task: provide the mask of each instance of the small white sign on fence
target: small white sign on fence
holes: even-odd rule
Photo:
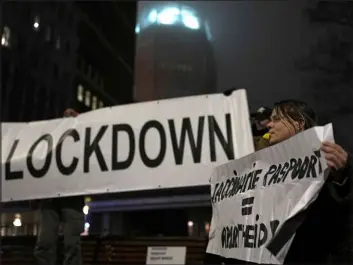
[[[146,264],[177,264],[182,265],[180,264],[185,264],[186,254],[186,247],[176,247],[158,246],[154,246],[152,247],[148,247],[147,251]]]

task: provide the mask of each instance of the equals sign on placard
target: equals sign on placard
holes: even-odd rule
[[[241,212],[243,216],[247,215],[251,215],[252,213],[252,209],[254,202],[254,197],[248,197],[250,198],[246,198],[242,200],[242,207]]]

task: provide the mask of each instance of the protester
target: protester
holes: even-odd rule
[[[40,201],[40,227],[38,235],[37,242],[35,249],[35,255],[38,265],[55,265],[57,256],[57,243],[59,226],[62,222],[63,227],[64,241],[64,265],[78,265],[82,264],[81,257],[80,235],[84,228],[84,216],[83,212],[84,200],[80,195],[76,197],[72,197],[48,199]],[[79,114],[72,109],[67,109],[64,113],[64,117],[75,117]]]
[[[323,263],[329,263],[332,254],[339,253],[337,249],[344,239],[346,234],[352,232],[341,229],[345,223],[349,221],[350,206],[349,199],[351,194],[352,162],[346,151],[340,145],[330,142],[324,142],[322,146],[328,165],[331,170],[328,180],[316,201],[310,206],[306,213],[305,221],[297,230],[292,244],[285,260],[285,264]],[[316,125],[316,115],[305,103],[292,100],[287,100],[276,104],[271,117],[271,121],[268,125],[269,129],[270,137],[269,141],[271,145],[279,143],[291,137],[300,132],[310,128]]]
[[[270,118],[272,111],[270,108],[266,107],[260,107],[255,113],[251,114],[252,124],[252,130],[254,142],[254,146],[256,151],[260,150],[269,146],[268,137],[268,130],[267,126],[270,121]]]
[[[325,155],[328,165],[331,170],[327,181],[317,199],[301,214],[298,222],[293,225],[292,230],[294,238],[284,262],[284,264],[327,264],[333,261],[333,264],[342,263],[351,264],[350,255],[342,255],[340,249],[349,238],[351,231],[347,230],[350,215],[351,179],[353,174],[352,167],[352,158],[340,145],[330,142],[324,142],[322,145],[322,150]],[[316,125],[316,115],[305,103],[293,100],[286,100],[275,104],[274,109],[271,115],[271,120],[268,124],[269,132],[269,144],[274,145],[286,140],[295,135]],[[219,264],[223,262],[227,264],[255,264],[250,262],[246,262],[235,259],[220,258],[215,255],[207,254],[205,263],[210,264]],[[338,259],[335,255],[341,255]],[[290,203],[290,197],[287,202]]]

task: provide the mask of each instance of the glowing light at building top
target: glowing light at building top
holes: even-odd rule
[[[170,6],[160,8],[155,8],[149,11],[148,15],[140,19],[140,23],[136,24],[135,32],[138,33],[143,29],[151,25],[180,25],[185,27],[191,30],[199,30],[202,24],[199,17],[197,16],[195,11],[188,7]]]

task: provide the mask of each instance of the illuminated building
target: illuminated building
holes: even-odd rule
[[[140,20],[136,27],[137,38],[135,72],[135,86],[134,99],[139,102],[144,101],[212,93],[216,92],[217,75],[216,72],[216,63],[213,50],[210,33],[207,22],[202,20],[192,8],[181,5],[173,5],[175,6],[159,7],[147,10],[139,15]]]
[[[80,41],[77,50],[77,61],[76,74],[74,82],[74,98],[73,102],[78,111],[87,111],[109,106],[130,103],[132,102],[133,73],[135,38],[134,30],[136,17],[136,8],[137,4],[133,2],[75,2],[77,15],[80,17],[77,27],[77,35]]]
[[[76,33],[77,21],[72,3],[66,3],[59,5],[54,3],[26,2],[17,2],[9,1],[2,5],[3,22],[1,43],[2,49],[2,78],[2,104],[2,121],[21,122],[54,118],[61,116],[71,94],[74,77],[73,66],[76,60],[75,55],[78,44]]]
[[[8,1],[2,6],[1,49],[2,76],[1,85],[2,89],[1,98],[1,120],[9,122],[24,122],[49,119],[61,117],[65,108],[70,107],[82,112],[108,106],[132,102],[133,70],[134,54],[134,35],[136,3],[126,4],[111,2],[98,3],[70,2],[24,2]],[[120,9],[120,13],[129,13],[133,22],[130,28],[126,27],[117,16],[116,9]],[[102,17],[110,25],[115,27],[101,27]],[[118,46],[123,38],[126,46]],[[114,33],[119,31],[119,37]],[[115,47],[120,48],[116,52]]]

